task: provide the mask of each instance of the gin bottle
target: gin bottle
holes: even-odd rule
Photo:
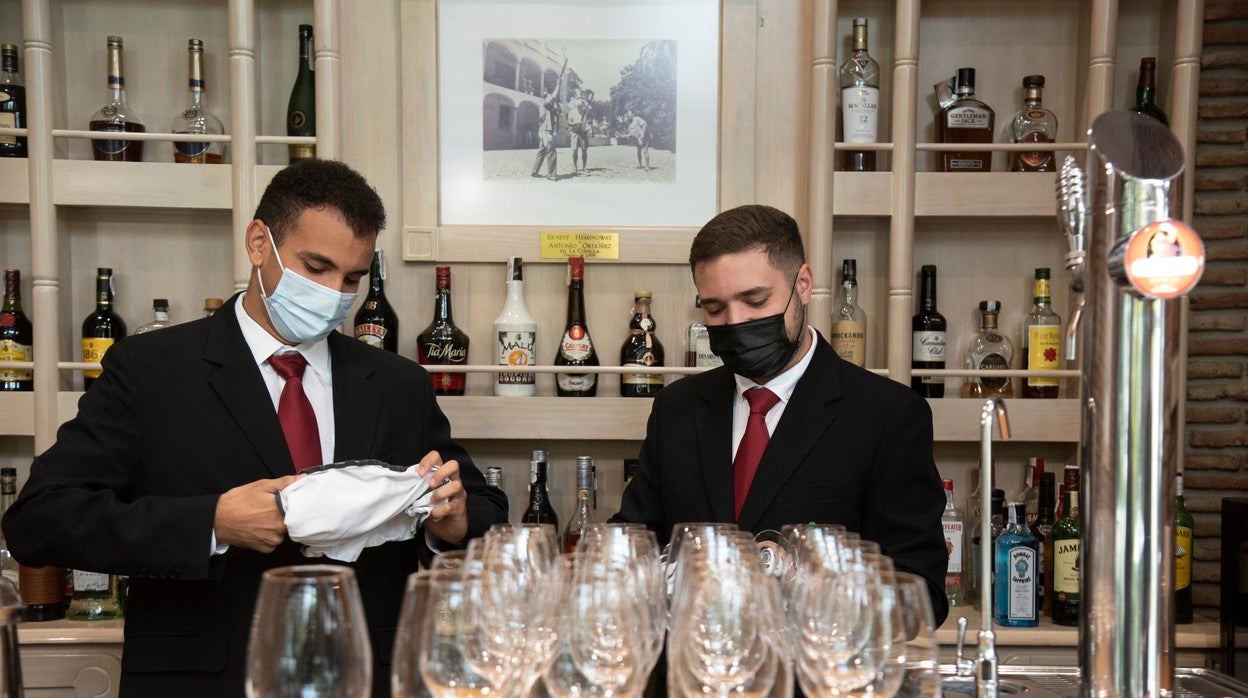
[[[1039,613],[1037,590],[1037,576],[1039,572],[1040,555],[1039,542],[1028,530],[1025,524],[1025,506],[1020,502],[1011,502],[1008,507],[1009,521],[995,542],[994,607],[994,619],[1000,625],[1012,627],[1034,627],[1038,625]]]

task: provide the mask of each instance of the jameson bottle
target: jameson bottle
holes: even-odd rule
[[[125,337],[127,333],[125,322],[114,310],[114,296],[113,273],[111,268],[98,268],[96,280],[96,309],[84,319],[82,326],[82,362],[100,362],[109,348],[117,341]],[[99,368],[84,370],[84,390],[89,389],[102,372]]]
[[[188,42],[188,73],[189,105],[174,117],[170,130],[175,134],[220,135],[225,132],[219,119],[208,110],[204,104],[205,84],[203,66],[203,41],[191,38]],[[223,162],[223,144],[218,142],[174,142],[174,161],[181,163],[208,164],[219,164]]]
[[[1155,119],[1168,126],[1168,119],[1163,111],[1156,103],[1156,59],[1152,57],[1141,58],[1136,93],[1136,101],[1131,110]]]
[[[598,366],[599,362],[594,345],[587,328],[584,306],[584,257],[577,256],[568,258],[569,270],[567,320],[565,331],[553,363],[557,366]],[[596,374],[590,373],[586,374],[558,373],[556,377],[556,390],[559,397],[596,397],[597,385]]]
[[[466,365],[469,349],[469,338],[453,321],[451,305],[451,272],[449,266],[436,266],[436,291],[433,320],[417,337],[418,362],[423,365]],[[465,393],[466,377],[465,373],[446,373],[430,372],[436,395],[461,395]]]
[[[876,143],[878,139],[879,85],[880,71],[879,64],[868,54],[868,23],[866,18],[854,18],[852,23],[853,29],[853,51],[839,69],[841,96],[843,142],[848,143]],[[846,171],[876,171],[876,151],[864,150],[849,150],[842,153],[842,169]]]
[[[1051,610],[1053,622],[1058,625],[1075,626],[1079,624],[1081,559],[1080,552],[1081,521],[1078,517],[1078,489],[1067,489],[1063,516],[1055,524],[1053,530],[1053,544],[1054,554]]]
[[[596,522],[591,493],[594,489],[594,458],[587,456],[578,456],[576,467],[576,509],[563,532],[562,541],[563,553],[570,553],[576,552],[577,544],[588,527]]]
[[[994,605],[994,620],[1001,625],[1011,627],[1034,627],[1038,625],[1039,615],[1037,588],[1037,577],[1039,570],[1040,543],[1030,532],[1025,523],[1025,506],[1020,502],[1010,502],[1008,506],[1008,522],[995,542]]]
[[[865,365],[867,317],[865,313],[857,303],[858,287],[856,276],[856,259],[844,259],[842,265],[842,291],[839,305],[833,312],[830,340],[832,347],[841,359],[860,367]]]
[[[521,523],[528,523],[551,524],[558,531],[558,518],[550,503],[547,488],[548,464],[548,455],[546,451],[541,449],[533,449],[530,464],[530,475],[529,502],[521,518]]]
[[[26,104],[26,92],[21,80],[18,68],[18,50],[15,44],[0,44],[0,127],[11,128],[23,128],[27,127]],[[0,157],[27,157],[27,136],[0,135]]]
[[[524,296],[523,275],[523,261],[521,257],[512,257],[508,259],[506,281],[507,293],[505,303],[494,323],[495,348],[496,364],[502,366],[528,366],[535,365],[537,324],[527,308]],[[536,377],[534,373],[500,372],[495,379],[494,394],[501,396],[528,397],[536,395]]]
[[[634,305],[633,314],[629,324],[630,332],[621,347],[620,354],[621,366],[664,366],[665,356],[663,347],[656,334],[656,324],[651,314],[652,293],[647,290],[636,290],[634,294]],[[658,373],[621,373],[620,392],[621,397],[653,397],[663,388],[663,375]]]
[[[1055,370],[1060,368],[1061,320],[1051,307],[1050,285],[1050,268],[1036,268],[1032,308],[1024,320],[1023,353],[1027,358],[1028,371],[1045,370]],[[1022,384],[1021,398],[1057,398],[1059,391],[1059,379],[1055,377],[1042,377],[1024,376]]]
[[[942,143],[991,143],[993,139],[995,114],[991,107],[975,97],[975,68],[959,68],[956,77],[956,88],[957,100],[942,110],[938,123],[938,134]],[[988,151],[945,151],[941,153],[942,172],[991,172],[992,153]]]
[[[108,36],[107,41],[108,61],[107,65],[108,85],[108,97],[103,107],[92,116],[88,126],[90,131],[145,133],[145,127],[142,121],[127,104],[122,67],[123,39],[118,36]],[[96,161],[143,161],[143,141],[115,140],[103,140],[97,139],[92,141],[94,157]]]
[[[1175,517],[1174,530],[1175,534],[1174,557],[1174,606],[1176,623],[1193,623],[1192,592],[1192,581],[1193,539],[1194,519],[1185,506],[1183,483],[1183,475],[1180,471],[1176,476]]]
[[[925,265],[921,267],[921,287],[919,312],[912,318],[912,369],[945,369],[946,332],[947,326],[946,320],[936,309],[937,292],[936,285],[936,266]],[[912,380],[912,388],[925,398],[940,398],[944,396],[944,379],[940,377],[922,377],[914,376]]]
[[[0,361],[33,361],[33,326],[23,311],[20,292],[21,280],[20,271],[16,269],[5,269],[5,293],[2,307],[0,307]],[[29,369],[0,369],[0,391],[33,391],[33,372]]]
[[[297,76],[289,98],[286,123],[288,136],[311,137],[316,136],[315,83],[313,64],[313,25],[301,24],[298,28],[300,47],[300,56]],[[316,149],[314,144],[292,144],[288,146],[289,160],[292,163],[316,157]]]
[[[1024,107],[1015,114],[1011,124],[1011,138],[1014,143],[1050,143],[1056,141],[1057,119],[1053,112],[1042,105],[1042,96],[1045,80],[1044,75],[1029,75],[1023,78],[1024,98]],[[1023,151],[1010,153],[1010,170],[1018,172],[1045,172],[1054,170],[1054,151]]]
[[[395,354],[398,350],[398,339],[399,319],[385,295],[384,286],[386,271],[383,251],[375,250],[369,272],[370,289],[360,309],[354,317],[354,337],[372,346],[382,348]]]

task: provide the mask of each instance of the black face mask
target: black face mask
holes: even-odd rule
[[[796,340],[789,337],[785,323],[788,303],[780,314],[733,324],[707,326],[711,350],[722,359],[725,365],[735,373],[757,382],[779,374],[792,358],[801,343],[801,329]],[[804,307],[802,314],[804,322]],[[792,299],[792,290],[789,303]]]

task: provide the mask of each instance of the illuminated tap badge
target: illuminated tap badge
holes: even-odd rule
[[[1184,295],[1198,283],[1205,265],[1205,254],[1202,240],[1196,232],[1181,221],[1168,219],[1150,223],[1130,235],[1124,251],[1123,270],[1132,287],[1146,297],[1157,299],[1171,299]]]

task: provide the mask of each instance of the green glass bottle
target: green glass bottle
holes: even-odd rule
[[[1058,625],[1077,626],[1079,622],[1081,558],[1080,553],[1081,522],[1078,516],[1078,489],[1065,491],[1066,500],[1063,515],[1053,527],[1054,555],[1051,610],[1053,622]]]
[[[1174,603],[1176,623],[1193,623],[1192,594],[1192,551],[1194,519],[1185,507],[1183,484],[1183,475],[1180,471],[1176,476],[1175,514],[1174,581],[1175,596]]]
[[[1168,126],[1168,119],[1163,111],[1156,103],[1156,59],[1152,57],[1141,58],[1136,95],[1136,103],[1132,106],[1131,110],[1155,119]]]
[[[287,113],[287,136],[313,137],[316,135],[315,82],[313,67],[313,27],[302,23],[299,27],[300,49],[300,57],[297,77],[290,96]],[[315,144],[290,144],[288,147],[290,163],[317,157]]]

